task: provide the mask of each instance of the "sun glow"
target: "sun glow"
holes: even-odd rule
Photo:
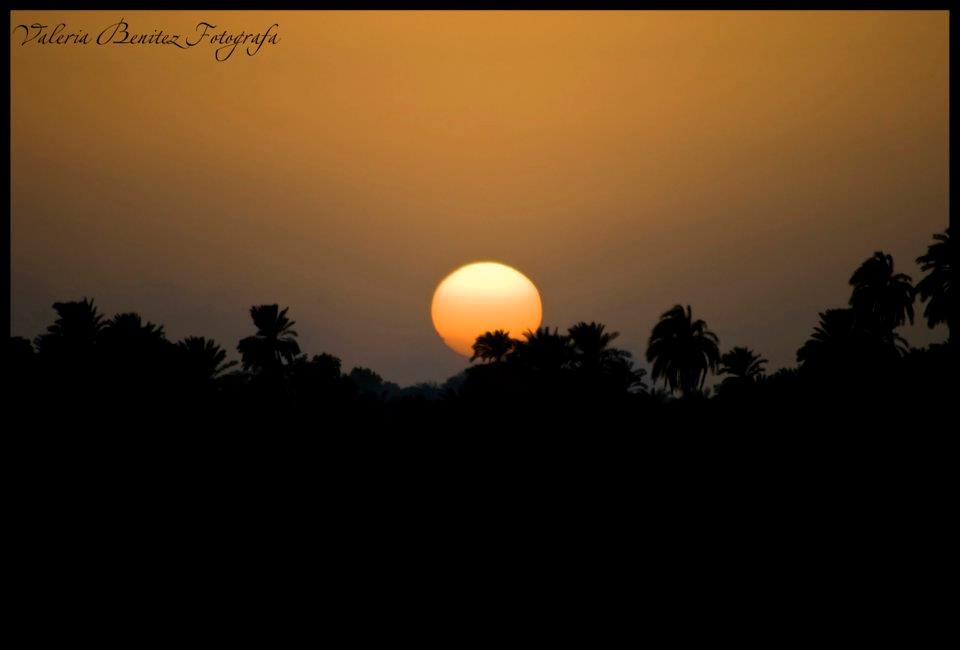
[[[526,329],[535,330],[542,321],[542,306],[539,293],[533,282],[520,272],[504,264],[493,262],[479,262],[462,266],[442,280],[433,294],[431,314],[435,329],[446,344],[460,355],[471,356],[475,338],[487,331],[506,330],[513,338],[520,338]]]

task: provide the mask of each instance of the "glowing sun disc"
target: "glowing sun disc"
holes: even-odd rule
[[[478,262],[462,266],[444,278],[437,287],[432,298],[431,314],[434,327],[447,346],[460,354],[468,357],[473,354],[472,345],[477,337],[487,331],[504,330],[519,340],[526,329],[534,330],[540,326],[542,315],[542,304],[538,290],[531,280],[512,267],[497,262]]]

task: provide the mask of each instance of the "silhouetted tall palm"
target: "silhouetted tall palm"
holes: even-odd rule
[[[913,306],[914,292],[910,276],[901,273],[895,274],[892,255],[877,251],[852,274],[849,283],[854,287],[849,303],[864,329],[880,332],[889,332],[908,321],[913,324],[914,316]]]
[[[761,357],[748,348],[744,347],[735,347],[721,356],[719,374],[728,375],[728,379],[740,379],[753,381],[764,375],[764,366],[767,362],[766,358]]]
[[[254,369],[260,371],[275,371],[281,369],[284,360],[289,364],[301,351],[295,338],[298,333],[291,328],[296,322],[288,319],[286,315],[289,308],[279,309],[278,304],[251,306],[250,313],[257,330],[257,334],[242,339],[238,345],[238,350],[241,354],[244,369]]]
[[[497,330],[493,332],[486,332],[478,337],[472,347],[474,352],[470,359],[471,362],[479,358],[484,361],[502,362],[514,349],[517,341],[509,337],[509,333],[502,330]]]
[[[556,328],[551,332],[548,327],[541,327],[534,331],[527,330],[523,335],[525,340],[516,344],[515,355],[521,363],[532,369],[542,371],[558,371],[566,367],[572,359],[572,352],[571,341],[567,336],[559,334]]]
[[[229,369],[238,364],[235,360],[226,362],[226,351],[213,340],[203,337],[191,336],[177,342],[177,348],[185,372],[190,381],[200,384],[212,382]]]
[[[103,317],[97,310],[92,299],[85,298],[79,302],[55,302],[52,307],[58,314],[56,321],[47,328],[47,333],[37,337],[35,343],[39,353],[49,355],[73,355],[92,352],[98,336],[104,325]]]
[[[655,382],[661,377],[671,390],[680,390],[684,396],[689,396],[701,390],[708,371],[716,371],[719,355],[717,336],[708,329],[704,320],[692,320],[692,311],[689,305],[685,309],[680,305],[676,305],[670,310],[664,313],[653,329],[649,341],[646,356],[648,361],[653,363],[652,377]]]
[[[946,322],[951,340],[956,331],[958,323],[958,304],[952,288],[954,282],[953,267],[958,251],[950,235],[950,228],[947,228],[944,234],[933,234],[936,243],[929,245],[927,253],[916,260],[927,275],[918,282],[916,289],[922,301],[927,302],[924,312],[929,327],[932,328],[940,323]]]

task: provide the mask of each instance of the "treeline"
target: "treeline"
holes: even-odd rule
[[[681,425],[728,427],[760,432],[783,426],[841,426],[856,429],[934,414],[956,397],[957,347],[950,342],[912,349],[897,330],[913,320],[918,298],[928,327],[947,326],[952,335],[958,322],[953,286],[955,250],[948,228],[917,261],[926,275],[914,286],[911,277],[895,271],[892,256],[879,252],[865,261],[850,276],[851,295],[847,307],[825,309],[809,339],[797,351],[797,366],[766,374],[766,360],[756,351],[741,347],[723,350],[718,336],[687,306],[677,305],[665,312],[651,330],[645,357],[652,371],[638,367],[628,351],[615,347],[618,333],[597,322],[578,322],[563,332],[545,327],[515,337],[504,331],[480,333],[474,345],[473,366],[442,384],[421,384],[403,389],[362,366],[345,372],[338,357],[325,353],[309,356],[300,349],[294,323],[277,304],[251,307],[252,333],[237,343],[240,362],[228,362],[226,348],[209,338],[194,336],[171,342],[160,325],[144,321],[137,313],[121,313],[107,319],[90,299],[55,303],[56,321],[32,341],[11,336],[7,351],[7,394],[12,411],[70,426],[88,419],[103,427],[202,426],[218,432],[242,430],[269,436],[284,430],[275,423],[297,421],[312,430],[340,433],[371,426],[539,432],[572,428],[647,431],[657,435]],[[712,391],[703,386],[712,373],[721,379]]]

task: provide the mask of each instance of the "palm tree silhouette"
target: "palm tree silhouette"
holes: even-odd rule
[[[810,338],[797,352],[797,360],[803,368],[817,370],[842,368],[863,370],[876,364],[892,360],[902,355],[906,350],[905,340],[891,331],[880,333],[863,328],[857,315],[853,309],[829,309],[819,314],[819,322]]]
[[[524,365],[532,369],[540,371],[558,371],[566,367],[572,359],[572,349],[569,337],[559,334],[556,327],[551,333],[549,327],[540,327],[535,331],[527,330],[523,334],[525,340],[516,344],[515,355]]]
[[[278,304],[251,306],[250,313],[257,330],[257,334],[242,339],[237,346],[241,355],[244,370],[252,369],[263,372],[269,372],[281,370],[284,360],[290,365],[296,355],[300,354],[300,349],[296,340],[297,332],[292,329],[295,322],[288,319],[286,315],[289,308],[279,309]]]
[[[856,328],[856,316],[852,309],[830,309],[819,313],[819,324],[815,327],[812,335],[797,352],[797,361],[805,367],[820,367],[827,364],[842,360],[854,355],[854,350],[859,344]]]
[[[156,325],[148,321],[145,326],[140,315],[133,312],[128,312],[116,315],[105,324],[100,333],[100,340],[103,344],[116,348],[125,348],[124,352],[128,352],[135,347],[144,347],[157,346],[166,340],[162,325]]]
[[[692,319],[692,311],[689,305],[685,309],[680,305],[676,305],[664,313],[653,329],[649,340],[646,359],[653,364],[652,376],[654,381],[663,378],[665,384],[675,391],[679,389],[684,396],[690,396],[701,390],[708,371],[716,371],[719,355],[717,336],[707,328],[705,321]]]
[[[57,302],[52,305],[58,316],[45,333],[35,339],[38,365],[41,374],[45,400],[59,404],[64,414],[74,407],[89,406],[91,399],[100,398],[103,394],[101,379],[102,363],[98,357],[99,337],[105,324],[103,316],[98,312],[93,300],[85,297],[82,301]]]
[[[768,361],[746,347],[735,347],[720,357],[720,365],[718,374],[726,376],[717,388],[717,395],[737,394],[756,385],[764,376],[764,366]]]
[[[642,380],[646,372],[642,369],[634,369],[631,352],[609,345],[619,336],[619,332],[608,332],[603,324],[592,321],[588,323],[580,321],[568,329],[569,338],[571,342],[573,367],[578,376],[581,391],[594,397],[619,395],[637,390],[647,390]]]
[[[889,332],[908,321],[912,324],[914,319],[913,303],[914,299],[914,291],[910,276],[900,273],[894,275],[894,263],[891,255],[879,251],[863,262],[851,277],[849,283],[854,287],[849,303],[865,329],[881,332]]]
[[[509,337],[509,333],[502,330],[497,330],[493,332],[488,331],[478,337],[473,345],[474,354],[470,358],[471,363],[478,358],[486,362],[492,362],[500,363],[513,351],[516,345],[517,341]]]
[[[721,356],[719,374],[728,376],[725,381],[732,379],[754,381],[765,375],[763,366],[767,363],[766,359],[761,357],[748,348],[744,347],[735,347]]]
[[[96,309],[93,299],[89,300],[85,297],[82,301],[58,302],[52,304],[59,317],[47,329],[47,333],[37,337],[35,343],[40,354],[69,355],[91,352],[104,325],[103,317]]]
[[[581,321],[568,329],[568,334],[573,346],[575,360],[579,367],[586,370],[600,370],[620,360],[627,359],[631,356],[628,351],[610,347],[610,343],[619,336],[619,332],[605,332],[605,325],[594,322],[588,323]]]
[[[956,259],[958,252],[950,236],[949,226],[943,234],[933,234],[935,243],[929,245],[927,253],[917,258],[916,262],[921,265],[921,270],[928,274],[916,284],[916,290],[919,294],[922,302],[927,302],[924,312],[928,327],[932,328],[940,323],[946,322],[950,339],[955,332],[958,322],[958,306],[952,291],[953,277],[952,265]]]
[[[647,392],[647,387],[643,379],[646,374],[646,370],[642,368],[635,368],[629,352],[625,350],[613,349],[614,354],[609,356],[604,362],[602,373],[602,386],[606,389],[617,393],[630,392]]]
[[[163,327],[150,322],[144,323],[140,315],[132,312],[116,314],[100,331],[97,343],[99,366],[103,373],[102,378],[106,392],[129,406],[159,400],[161,395],[177,387],[179,377],[172,373],[175,369],[175,346],[166,338]]]
[[[196,384],[206,384],[215,380],[230,368],[237,365],[237,360],[226,362],[226,351],[213,340],[200,336],[189,336],[177,343],[177,348],[187,377]]]

